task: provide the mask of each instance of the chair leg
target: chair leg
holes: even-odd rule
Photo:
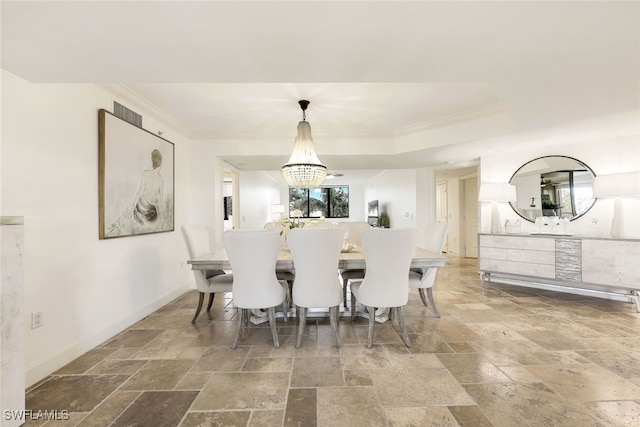
[[[235,337],[231,347],[234,351],[237,348],[238,344],[244,324],[245,318],[245,310],[241,308],[237,308],[237,329]]]
[[[353,322],[355,318],[356,306],[356,298],[352,291],[351,294],[351,319]]]
[[[343,279],[343,303],[345,310],[347,307],[347,295],[348,279]]]
[[[391,321],[393,321],[395,309],[392,307],[390,307],[389,310],[388,315],[388,319]]]
[[[441,317],[436,307],[435,302],[433,298],[433,295],[432,288],[427,288],[427,295],[433,311],[436,318],[440,318]]]
[[[400,326],[402,335],[402,338],[406,347],[411,347],[411,344],[407,333],[405,324],[404,319],[404,313],[401,306],[395,308],[396,312],[397,312],[398,322]]]
[[[299,348],[301,344],[301,341],[305,326],[306,322],[307,312],[307,308],[305,307],[297,306],[298,314],[298,318],[299,316],[298,323],[297,334],[295,348]]]
[[[368,312],[369,316],[369,324],[368,337],[367,348],[372,348],[373,333],[375,321],[375,308],[373,307],[367,307]]]
[[[287,296],[289,304],[289,307],[293,309],[295,306],[292,299],[292,293],[294,282],[295,281],[288,281],[289,288]]]
[[[330,323],[333,330],[336,343],[336,347],[339,348],[341,345],[339,337],[339,304],[338,306],[330,307],[329,311],[330,319]]]
[[[426,301],[425,295],[424,288],[418,288],[419,294],[421,299],[424,306],[428,306],[427,299]]]
[[[283,301],[282,305],[283,315],[283,321],[286,323],[288,323],[288,297]]]
[[[209,299],[207,307],[207,312],[210,311],[211,308],[214,301],[215,293],[211,292],[209,295]]]
[[[203,304],[204,298],[204,294],[203,292],[199,292],[199,299],[197,307],[196,312],[191,322],[191,323],[195,323],[196,320],[201,310]]]
[[[268,314],[274,345],[274,347],[279,348],[279,343],[277,330],[275,316],[275,307],[270,307],[268,310]]]

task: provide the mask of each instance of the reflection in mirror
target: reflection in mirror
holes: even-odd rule
[[[587,165],[573,158],[562,156],[547,156],[530,161],[518,169],[511,178],[510,183],[516,186],[517,196],[517,202],[510,202],[513,209],[523,218],[533,222],[540,216],[551,216],[573,220],[583,215],[592,207],[595,202],[592,189],[595,175]]]

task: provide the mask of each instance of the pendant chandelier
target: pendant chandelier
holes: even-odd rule
[[[294,142],[293,150],[288,162],[283,165],[281,172],[284,179],[289,186],[295,188],[302,188],[306,189],[316,187],[323,183],[327,174],[327,167],[321,163],[316,154],[313,140],[311,134],[310,124],[306,120],[306,110],[310,102],[306,100],[299,100],[299,104],[303,112],[303,119],[298,123],[297,130],[297,135]]]

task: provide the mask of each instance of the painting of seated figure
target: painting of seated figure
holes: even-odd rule
[[[99,238],[104,239],[170,231],[174,230],[174,147],[173,143],[113,115],[105,110],[99,110],[99,197],[100,201]]]

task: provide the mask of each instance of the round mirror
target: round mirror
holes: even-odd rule
[[[595,175],[587,165],[575,159],[564,156],[546,156],[531,161],[520,167],[511,178],[510,183],[516,186],[517,196],[517,202],[509,202],[516,213],[525,219],[534,222],[537,217],[544,216],[551,216],[573,220],[585,214],[593,205],[595,201],[592,188]]]

